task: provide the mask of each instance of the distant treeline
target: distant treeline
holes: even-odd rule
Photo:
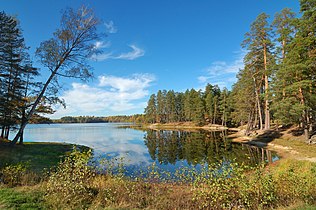
[[[59,119],[52,120],[51,123],[99,123],[118,122],[129,122],[138,123],[143,122],[144,117],[145,116],[141,114],[138,114],[134,115],[129,115],[109,116],[105,117],[87,116],[75,116],[77,117],[71,116],[66,116]]]
[[[207,123],[227,125],[231,123],[230,113],[231,111],[230,105],[228,98],[230,93],[225,87],[222,91],[217,85],[208,84],[204,91],[192,89],[184,92],[176,92],[172,90],[159,90],[156,94],[152,94],[145,109],[145,122],[150,123],[161,123],[184,122],[193,122],[199,125],[203,125]]]

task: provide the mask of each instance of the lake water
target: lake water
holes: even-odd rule
[[[278,157],[269,151],[250,146],[232,142],[228,140],[224,131],[218,132],[212,132],[200,131],[196,132],[178,131],[161,131],[149,130],[145,131],[128,128],[120,128],[129,124],[123,123],[90,123],[88,124],[43,124],[37,125],[31,124],[26,127],[24,137],[25,141],[42,142],[63,142],[84,145],[94,149],[94,157],[107,157],[124,158],[125,163],[130,170],[134,170],[140,167],[146,167],[155,162],[159,168],[166,169],[171,171],[183,166],[196,166],[200,164],[224,161],[228,162],[233,161],[245,163],[249,165],[253,165],[261,161],[273,161]]]

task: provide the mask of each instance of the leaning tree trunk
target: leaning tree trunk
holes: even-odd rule
[[[45,92],[48,86],[56,74],[58,69],[61,65],[61,64],[57,67],[56,67],[54,71],[53,71],[48,79],[45,84],[42,90],[38,96],[31,109],[29,113],[26,115],[25,120],[26,121],[22,122],[20,127],[19,130],[14,138],[11,143],[11,145],[15,145],[20,138],[23,133],[24,130],[30,119],[34,113],[38,104],[39,104],[44,95]]]

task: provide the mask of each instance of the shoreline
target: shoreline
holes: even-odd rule
[[[170,123],[162,124],[158,123],[152,124],[136,124],[128,126],[127,127],[135,129],[169,130],[173,130],[196,131],[200,130],[211,131],[222,131],[226,130],[236,132],[227,136],[233,142],[251,145],[277,152],[278,155],[283,159],[287,159],[304,160],[312,162],[316,162],[316,145],[310,145],[304,142],[304,141],[300,136],[298,137],[289,134],[293,128],[286,130],[280,130],[280,131],[272,129],[265,131],[257,131],[251,136],[247,136],[243,134],[243,130],[239,128],[230,128],[223,126],[215,124],[210,124],[202,126],[197,126],[190,122],[186,122],[182,123]]]
[[[220,125],[216,124],[211,124],[200,126],[193,124],[195,123],[189,122],[181,122],[176,123],[166,123],[142,124],[134,124],[127,126],[121,126],[124,127],[128,127],[138,129],[136,128],[147,129],[158,130],[162,129],[169,130],[188,130],[190,131],[195,130],[199,130],[218,131],[228,130],[235,131],[239,131],[239,129],[236,130],[235,128],[232,129],[225,126]]]
[[[267,137],[263,136],[267,133],[271,132],[275,132],[275,130],[269,130],[265,132],[261,131],[259,134],[252,136],[247,136],[242,133],[242,129],[238,132],[227,136],[234,142],[251,145],[277,152],[278,155],[283,159],[287,159],[304,160],[316,163],[316,145],[310,145],[304,142],[301,137],[295,137],[288,134],[288,130],[280,132],[281,135],[277,137],[271,137],[271,139],[267,140]]]

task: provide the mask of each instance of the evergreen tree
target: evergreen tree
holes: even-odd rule
[[[285,123],[286,124],[291,123],[295,123],[299,124],[300,120],[300,114],[298,114],[302,108],[299,104],[295,102],[292,97],[288,97],[292,94],[286,89],[291,82],[285,74],[287,74],[288,70],[285,66],[285,62],[284,61],[287,55],[292,49],[289,47],[295,35],[296,30],[295,23],[296,22],[295,15],[290,9],[286,8],[281,11],[280,13],[276,13],[275,18],[273,24],[277,38],[276,40],[279,44],[279,47],[277,49],[277,68],[273,82],[273,100],[272,109],[277,122]]]
[[[176,120],[176,105],[175,94],[173,90],[169,90],[168,92],[167,90],[166,99],[166,116],[167,114],[166,119],[167,117],[166,121],[169,122],[175,122]]]
[[[229,107],[228,102],[229,92],[227,88],[223,88],[222,92],[221,90],[220,101],[220,109],[222,126],[227,126],[228,119],[229,113]]]
[[[184,111],[185,121],[191,121],[192,119],[193,111],[192,113],[193,107],[192,94],[193,90],[194,91],[193,88],[190,92],[190,90],[186,90],[184,94]]]
[[[145,114],[146,122],[151,123],[155,123],[157,118],[157,113],[156,100],[156,96],[157,95],[153,94],[151,95],[146,108],[145,109]]]
[[[204,96],[205,106],[205,113],[207,120],[209,123],[213,123],[213,114],[214,116],[213,110],[214,112],[213,101],[214,95],[213,90],[213,86],[211,84],[207,84],[205,88]]]
[[[205,110],[205,105],[203,99],[202,93],[199,91],[194,97],[194,106],[195,104],[194,111],[193,120],[196,124],[200,126],[205,124],[205,114],[204,116]]]
[[[253,76],[253,72],[251,71],[247,68],[240,70],[237,76],[238,80],[237,83],[234,84],[231,95],[231,98],[233,106],[233,110],[231,116],[233,121],[238,125],[243,125],[248,122],[248,127],[246,131],[246,135],[247,134],[249,130],[253,127],[255,115],[256,108],[256,100],[253,82],[250,78]]]
[[[300,5],[301,7],[302,17],[296,20],[296,32],[294,37],[288,45],[288,51],[285,55],[283,62],[276,75],[276,81],[284,85],[284,99],[279,103],[276,102],[275,109],[279,111],[275,115],[284,123],[295,123],[300,122],[300,123],[304,129],[306,139],[309,139],[312,129],[313,122],[315,121],[316,94],[316,69],[315,65],[316,61],[316,16],[315,12],[316,6],[315,0],[301,0]],[[281,110],[288,110],[287,114]]]
[[[4,12],[0,12],[0,46],[1,44],[0,53],[0,91],[0,124],[2,129],[1,136],[3,138],[8,138],[10,129],[16,126],[21,120],[23,113],[21,112],[26,102],[25,93],[29,86],[30,77],[38,74],[38,69],[33,68],[28,56],[22,35],[22,33],[18,25],[18,21],[14,18],[5,14]]]
[[[277,47],[277,51],[282,55],[277,56],[279,57],[279,64],[282,63],[282,62],[286,55],[289,49],[288,48],[288,44],[292,41],[295,34],[295,27],[294,23],[295,13],[288,8],[284,8],[280,13],[276,13],[274,20],[272,24],[276,33],[277,37],[276,41],[280,43],[279,47]]]
[[[182,93],[176,93],[175,101],[176,103],[175,109],[176,115],[176,120],[177,122],[181,122],[185,121],[184,108],[184,94]]]
[[[270,112],[269,81],[269,77],[271,73],[271,69],[270,68],[273,64],[273,58],[271,54],[272,53],[273,45],[271,39],[271,33],[272,29],[268,23],[268,15],[262,12],[251,25],[250,32],[246,33],[246,38],[243,43],[243,46],[247,48],[248,52],[246,63],[250,65],[253,63],[262,62],[262,68],[258,69],[259,73],[260,71],[263,76],[264,86],[264,97],[265,129],[270,129]],[[262,56],[262,60],[260,59]]]
[[[160,89],[157,93],[157,122],[160,123],[166,123],[166,101],[165,103],[166,96],[165,98],[166,94],[166,90],[161,91]]]

